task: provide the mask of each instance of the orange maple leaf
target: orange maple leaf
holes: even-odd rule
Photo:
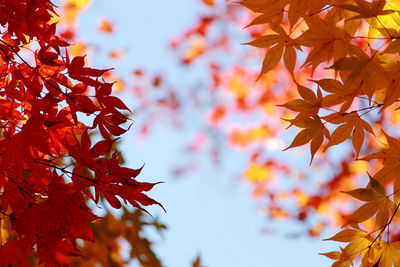
[[[321,147],[324,137],[329,138],[329,132],[326,127],[322,123],[319,117],[315,116],[313,117],[299,123],[292,123],[297,126],[305,129],[299,132],[290,145],[284,151],[288,149],[306,144],[311,141],[310,150],[311,154],[311,158],[310,165],[317,150]]]
[[[281,106],[293,111],[300,112],[292,121],[290,119],[291,125],[296,123],[301,122],[313,116],[317,116],[321,105],[322,98],[322,94],[320,90],[317,91],[317,95],[310,89],[303,86],[297,83],[297,89],[300,95],[304,99],[298,99],[292,100],[286,103],[281,105],[276,106]]]
[[[311,47],[312,49],[309,53],[303,66],[308,65],[312,65],[312,72],[323,62],[329,61],[333,58],[335,61],[345,57],[349,54],[353,54],[352,50],[356,47],[348,41],[352,38],[345,30],[336,26],[337,23],[332,16],[327,16],[326,18],[322,19],[317,16],[306,17],[305,20],[309,29],[295,40],[303,46]]]
[[[388,78],[387,77],[387,72],[383,66],[384,59],[375,50],[370,47],[370,55],[368,55],[360,48],[353,49],[355,56],[347,57],[337,60],[328,68],[340,71],[341,76],[344,81],[344,90],[350,93],[356,93],[359,95],[363,94],[367,95],[369,100],[371,100],[373,94],[378,90],[387,87]]]
[[[333,124],[341,124],[331,135],[330,140],[325,149],[325,150],[331,146],[339,144],[343,142],[352,135],[352,142],[353,146],[356,151],[356,156],[358,157],[361,148],[364,142],[364,130],[374,135],[372,128],[369,123],[362,119],[360,117],[357,112],[352,112],[350,113],[334,113],[329,115],[321,118],[326,121]]]
[[[336,7],[338,7],[360,14],[349,18],[352,19],[363,19],[375,17],[383,15],[387,15],[392,13],[396,11],[392,10],[383,10],[384,7],[386,3],[386,0],[377,0],[370,2],[369,2],[362,0],[354,0],[356,3],[356,5],[336,5]]]
[[[261,48],[273,47],[268,50],[264,58],[262,68],[260,73],[257,79],[274,68],[280,61],[283,55],[284,59],[284,63],[289,72],[290,72],[292,75],[296,64],[296,59],[297,57],[295,49],[301,50],[300,46],[296,41],[289,37],[290,34],[287,34],[285,30],[279,25],[273,25],[271,29],[278,34],[265,35],[253,41],[246,44]]]
[[[400,178],[399,172],[400,166],[400,140],[394,138],[390,136],[384,132],[388,145],[384,148],[377,152],[372,153],[360,159],[363,160],[369,161],[373,159],[383,159],[383,166],[373,177],[377,180],[382,184],[385,185],[391,181],[395,178],[396,180]]]

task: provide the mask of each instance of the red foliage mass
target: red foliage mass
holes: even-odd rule
[[[127,118],[123,111],[130,111],[119,98],[112,96],[112,84],[104,82],[101,78],[109,69],[96,69],[85,66],[84,56],[70,58],[66,49],[69,45],[64,39],[56,34],[56,24],[49,24],[54,11],[54,6],[49,0],[0,0],[0,22],[2,29],[0,36],[0,171],[0,209],[3,219],[10,222],[9,237],[1,238],[0,254],[2,267],[15,263],[21,266],[29,266],[26,256],[34,252],[38,253],[41,262],[48,266],[68,264],[67,256],[80,255],[75,244],[76,238],[93,241],[93,235],[86,223],[98,219],[88,207],[86,203],[89,198],[97,203],[103,196],[114,208],[121,208],[121,201],[141,209],[145,205],[160,204],[142,193],[150,190],[155,184],[137,182],[135,178],[141,171],[124,167],[119,164],[119,153],[114,151],[115,136],[119,136],[128,131],[121,126],[127,122]],[[20,52],[25,45],[33,42],[38,48],[30,59],[25,59]],[[80,121],[81,114],[85,114],[92,120],[92,125],[86,125]],[[102,134],[92,146],[90,135],[97,130]]]

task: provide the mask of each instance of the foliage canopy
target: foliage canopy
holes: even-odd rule
[[[200,61],[207,66],[209,78],[207,96],[207,130],[199,134],[189,146],[190,153],[204,150],[204,140],[212,140],[216,134],[233,148],[250,151],[249,163],[243,177],[254,186],[254,197],[268,199],[265,208],[273,219],[290,218],[305,222],[311,217],[318,219],[308,230],[309,236],[318,236],[327,225],[345,228],[327,240],[348,243],[337,251],[322,254],[334,260],[333,266],[400,266],[399,218],[400,194],[400,155],[398,100],[400,96],[400,30],[400,2],[396,0],[294,0],[243,0],[237,3],[202,0],[207,14],[200,17],[198,23],[171,42],[171,48],[181,55],[181,62],[189,69]],[[127,131],[129,110],[119,98],[111,95],[113,83],[106,81],[112,70],[86,67],[84,54],[75,55],[67,49],[74,38],[73,23],[86,1],[65,1],[59,24],[54,23],[55,6],[49,0],[2,0],[0,14],[1,33],[0,46],[0,124],[0,174],[2,229],[0,252],[5,264],[29,265],[35,258],[49,266],[68,262],[67,256],[80,255],[76,239],[93,240],[93,231],[100,242],[86,243],[79,249],[88,255],[111,244],[112,250],[118,253],[117,236],[131,236],[130,242],[143,250],[131,250],[131,257],[142,258],[141,264],[145,266],[162,266],[141,231],[143,225],[166,228],[156,222],[146,222],[141,211],[126,212],[121,221],[141,226],[134,231],[128,227],[120,227],[115,236],[113,231],[119,223],[111,214],[93,224],[87,224],[98,219],[88,207],[88,199],[96,202],[107,201],[113,208],[122,208],[121,203],[128,203],[137,208],[159,203],[145,195],[155,184],[137,182],[138,170],[122,167],[122,157],[116,149],[119,137]],[[280,146],[284,126],[295,132],[295,136],[283,150],[292,151],[306,146],[310,151],[310,166],[295,166],[273,156],[271,147]],[[162,98],[149,96],[138,84],[133,92],[151,116],[151,101],[178,117],[185,101],[180,101],[179,92],[167,88]],[[125,264],[121,259],[111,257],[84,262],[76,258],[70,260],[75,264]],[[238,43],[229,32],[239,31],[248,35],[247,50],[236,50]],[[253,124],[238,126],[232,123],[239,116],[246,118],[256,113],[260,119]],[[328,169],[326,177],[306,184],[306,178],[320,168]],[[156,74],[146,86],[164,87],[164,77]],[[227,65],[220,60],[221,51],[240,51],[230,58]],[[114,26],[105,19],[100,26],[101,31],[112,34]],[[292,188],[281,188],[280,180],[294,178]],[[216,163],[221,152],[218,147],[210,145],[210,150]],[[142,132],[150,131],[154,120],[149,119]],[[192,170],[190,165],[176,171],[181,174]],[[284,205],[294,199],[296,203],[295,210]],[[143,70],[135,70],[135,77],[144,77]],[[260,62],[261,71],[253,69],[254,62]],[[243,31],[243,18],[251,23]],[[60,35],[56,30],[56,25],[64,28]],[[200,258],[196,258],[193,266],[200,266]],[[191,101],[199,105],[193,92]],[[119,57],[116,51],[111,57]],[[97,229],[109,229],[102,233]]]

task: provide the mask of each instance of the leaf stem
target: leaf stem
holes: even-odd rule
[[[310,17],[322,12],[330,8],[334,7],[334,5],[329,5],[325,7],[320,10],[310,14],[311,15],[307,15]]]
[[[21,193],[24,197],[25,199],[25,194],[29,196],[33,201],[34,199],[34,197],[20,185],[12,178],[5,173],[4,172],[0,172],[0,173],[11,181],[17,186]]]
[[[54,168],[63,172],[66,173],[70,174],[75,175],[81,178],[91,182],[94,183],[96,183],[96,180],[88,178],[88,177],[82,175],[69,171],[64,168],[58,167],[58,166],[43,162],[44,161],[40,161],[40,159],[33,159],[34,162],[50,167]]]
[[[400,204],[400,202],[399,202],[396,207],[391,217],[385,226],[379,233],[368,247],[369,248],[373,247],[372,246],[376,241],[382,234],[388,226],[392,221],[395,215],[399,208]]]

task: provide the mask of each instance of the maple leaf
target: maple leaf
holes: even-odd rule
[[[347,229],[338,233],[330,238],[323,240],[329,240],[341,242],[350,242],[344,249],[341,249],[341,252],[333,252],[321,254],[336,260],[336,262],[331,266],[350,266],[353,260],[361,254],[361,257],[363,257],[370,247],[374,239],[366,232],[362,230],[354,229]]]
[[[315,154],[321,146],[323,142],[324,136],[329,139],[329,132],[326,128],[321,121],[319,117],[315,116],[299,123],[294,123],[292,120],[291,123],[297,126],[305,129],[299,132],[292,142],[288,147],[284,149],[284,151],[291,148],[304,145],[311,141],[310,149],[311,155],[310,165]]]
[[[82,242],[77,246],[85,257],[69,257],[72,266],[94,266],[97,264],[104,266],[119,266],[128,264],[127,260],[121,257],[121,253],[122,249],[120,245],[121,240],[133,246],[129,254],[130,260],[137,260],[140,264],[144,266],[161,267],[162,265],[157,255],[153,250],[154,243],[145,235],[145,231],[149,229],[159,231],[165,230],[166,226],[159,223],[157,219],[151,217],[139,210],[130,210],[124,207],[122,216],[119,220],[110,212],[101,220],[90,223],[90,226],[97,237],[96,242]],[[99,255],[99,251],[105,252]]]
[[[396,61],[392,63],[387,67],[388,75],[389,78],[390,76],[390,81],[386,88],[384,90],[385,93],[384,98],[383,105],[383,109],[388,107],[395,103],[400,97],[399,89],[400,87],[400,62]]]
[[[306,21],[308,28],[302,35],[294,40],[302,46],[312,47],[312,51],[308,54],[303,66],[312,65],[312,72],[323,62],[330,61],[332,58],[336,61],[347,56],[349,54],[353,55],[353,50],[355,46],[348,42],[352,37],[343,29],[336,26],[336,22],[333,17],[329,16],[323,19],[316,16],[311,17],[306,17]]]
[[[333,79],[325,78],[327,79],[315,80],[311,80],[320,86],[320,88],[327,92],[332,94],[325,95],[321,102],[321,107],[329,107],[337,105],[343,103],[340,108],[340,112],[344,112],[349,109],[353,102],[355,97],[356,97],[358,93],[346,91],[343,85],[340,81]]]
[[[375,91],[385,87],[387,83],[387,74],[382,65],[383,61],[381,61],[379,56],[376,51],[370,48],[371,56],[368,56],[365,52],[358,48],[359,49],[354,49],[355,56],[342,58],[336,61],[328,68],[341,71],[341,74],[344,79],[344,90],[350,93],[366,94],[370,101]]]
[[[382,29],[383,34],[388,35],[387,37],[392,41],[388,44],[388,46],[381,52],[384,53],[398,53],[400,50],[400,31],[397,29],[387,28],[383,28],[385,29]],[[395,22],[399,23],[398,21]]]
[[[353,146],[356,151],[356,157],[358,157],[361,148],[364,142],[364,131],[366,131],[373,135],[374,135],[372,128],[369,123],[362,119],[360,117],[357,112],[352,112],[343,114],[341,113],[333,113],[330,115],[322,117],[322,119],[330,123],[335,124],[341,124],[332,133],[329,142],[326,146],[326,149],[332,146],[339,144],[343,142],[352,135],[352,142]]]
[[[383,10],[384,7],[386,3],[386,0],[376,0],[369,2],[362,0],[354,0],[356,3],[356,5],[336,5],[336,7],[338,7],[360,14],[349,18],[352,19],[358,19],[376,17],[383,15],[387,15],[392,13],[396,11],[392,10]]]
[[[345,229],[331,237],[323,240],[332,240],[340,242],[352,242],[359,239],[359,238],[368,236],[368,233],[364,231],[360,230],[352,229]]]
[[[263,1],[265,0],[243,0],[238,3],[255,12],[262,13],[267,12],[272,9],[278,9],[282,10],[288,1],[287,0],[283,1],[271,0]]]
[[[297,83],[297,88],[299,93],[303,99],[298,99],[290,101],[282,105],[277,105],[300,113],[294,119],[288,120],[290,123],[289,128],[293,124],[304,129],[295,137],[290,146],[283,150],[303,145],[311,141],[310,152],[311,150],[311,163],[315,154],[322,144],[324,137],[329,138],[329,132],[323,124],[318,116],[318,112],[321,105],[322,95],[320,90],[317,91],[317,97],[312,90]]]
[[[374,179],[378,180],[381,184],[385,185],[389,182],[394,178],[399,180],[399,175],[398,170],[400,167],[400,141],[390,136],[384,132],[388,145],[386,148],[384,148],[377,152],[372,153],[360,159],[363,160],[369,161],[373,159],[380,159],[384,160],[383,163],[383,167],[373,175]]]
[[[281,60],[284,49],[284,46],[280,44],[275,45],[275,46],[268,50],[264,58],[261,71],[257,79],[258,79],[264,74],[268,72],[274,68],[280,61]]]
[[[251,45],[256,47],[263,48],[271,47],[267,52],[264,58],[262,68],[260,73],[257,79],[274,68],[280,61],[283,54],[285,66],[292,75],[296,62],[296,53],[295,48],[300,50],[300,46],[296,41],[289,37],[285,30],[279,25],[275,25],[271,28],[278,34],[265,35],[251,42],[245,44]]]
[[[322,98],[322,94],[320,90],[317,91],[317,95],[310,89],[299,84],[297,84],[297,89],[300,95],[304,99],[298,99],[292,100],[284,104],[277,106],[281,106],[293,111],[299,112],[293,120],[291,120],[291,125],[296,123],[301,122],[313,116],[317,116],[321,105]]]
[[[380,258],[378,267],[384,267],[399,266],[400,264],[400,251],[399,253],[400,247],[400,242],[396,242],[388,243],[384,243],[383,251]]]
[[[300,18],[305,17],[310,17],[317,12],[318,12],[329,2],[324,0],[320,1],[295,0],[293,1],[289,1],[290,7],[289,5],[288,16],[288,20],[290,24],[291,29],[293,29],[296,25]]]
[[[0,254],[2,258],[2,263],[4,264],[11,265],[15,263],[23,267],[27,267],[31,265],[29,263],[25,256],[26,248],[23,247],[23,243],[17,240],[11,240],[6,243],[6,244],[1,246],[0,249]]]
[[[262,24],[280,24],[283,18],[283,14],[284,6],[286,5],[285,1],[270,0],[268,4],[264,1],[256,0],[245,0],[238,2],[242,5],[258,13],[262,13],[253,19],[246,27]]]
[[[390,215],[390,211],[396,212],[397,208],[395,203],[387,198],[387,196],[383,187],[377,180],[370,176],[370,183],[371,189],[363,189],[363,188],[345,192],[353,197],[363,201],[367,202],[355,211],[351,216],[347,224],[352,223],[359,223],[364,221],[370,218],[376,213],[376,224],[378,229],[384,229],[388,223]]]

